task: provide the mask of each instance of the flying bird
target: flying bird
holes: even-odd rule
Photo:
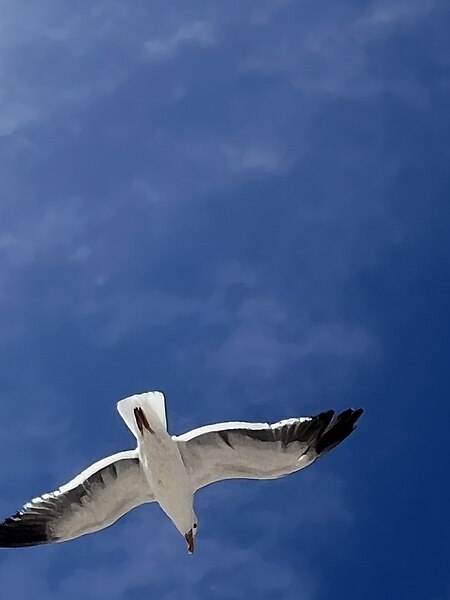
[[[157,502],[185,539],[189,553],[194,552],[194,542],[198,527],[198,520],[194,510],[194,495],[197,490],[217,481],[236,478],[257,479],[275,479],[303,469],[344,440],[352,431],[363,410],[348,409],[337,415],[332,410],[310,417],[291,418],[273,424],[238,422],[217,423],[198,428],[179,436],[168,434],[164,394],[156,391],[131,396],[118,402],[117,407],[120,415],[137,440],[136,449],[118,453],[97,462],[57,490],[38,497],[25,504],[21,510],[0,524],[0,547],[19,547],[67,541],[108,527],[133,508],[145,503]]]

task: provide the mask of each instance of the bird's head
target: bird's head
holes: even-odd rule
[[[198,520],[191,503],[189,509],[186,504],[183,510],[176,515],[172,513],[170,516],[178,531],[182,534],[186,541],[188,553],[191,554],[194,552],[195,540],[194,542],[198,529]]]
[[[192,523],[190,528],[184,535],[187,545],[187,549],[189,554],[193,554],[195,546],[194,541],[198,528],[198,522],[196,518],[195,518]]]

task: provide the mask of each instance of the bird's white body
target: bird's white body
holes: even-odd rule
[[[138,455],[154,499],[183,535],[187,534],[194,524],[195,518],[193,511],[193,503],[194,491],[177,443],[167,431],[164,397],[160,392],[151,392],[126,398],[118,403],[118,411],[138,441]],[[144,412],[149,429],[144,427],[140,430],[135,417],[135,411],[140,409]]]
[[[144,439],[140,442],[138,447],[140,460],[143,466],[151,489],[156,500],[167,515],[172,518],[177,513],[181,512],[180,503],[184,501],[192,505],[193,494],[189,477],[183,462],[176,442],[165,432],[157,432],[153,434],[148,433],[144,435]]]

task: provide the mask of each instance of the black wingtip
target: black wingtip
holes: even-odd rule
[[[45,525],[40,522],[34,522],[28,519],[26,513],[20,512],[6,519],[0,525],[0,548],[13,548],[33,546],[49,543],[50,541],[47,536]]]
[[[335,447],[351,434],[355,427],[356,422],[360,418],[364,411],[361,407],[357,409],[347,409],[332,419],[327,428],[322,435],[318,437],[314,448],[319,456],[329,451]]]

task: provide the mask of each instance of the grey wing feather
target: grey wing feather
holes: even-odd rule
[[[131,509],[146,502],[152,502],[154,498],[141,467],[136,451],[129,451],[114,455],[96,463],[76,477],[72,481],[53,492],[45,494],[30,501],[17,513],[0,524],[0,547],[18,547],[65,541],[102,529],[110,525]]]
[[[270,425],[266,423],[247,423],[241,422],[217,424],[200,428],[175,438],[195,489],[200,488],[216,481],[233,478],[270,479],[281,477],[299,470],[309,465],[343,440],[353,431],[355,423],[362,413],[362,409],[349,409],[336,416],[334,411],[327,411],[316,416],[290,419]]]

